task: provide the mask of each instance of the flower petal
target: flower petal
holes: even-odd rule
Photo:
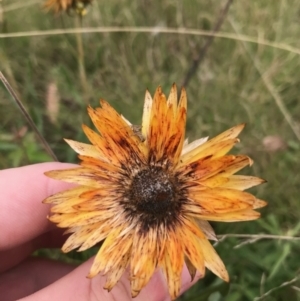
[[[248,193],[237,190],[232,189],[220,188],[215,188],[213,189],[209,189],[201,190],[197,192],[189,192],[189,198],[200,206],[203,210],[203,214],[210,213],[223,213],[248,209],[253,208],[256,198],[252,195]]]
[[[222,187],[227,188],[233,189],[244,190],[251,188],[251,187],[259,185],[266,182],[266,181],[260,178],[251,176],[235,175],[231,175],[233,176],[228,177],[228,181],[222,185]]]
[[[142,135],[148,140],[150,125],[150,120],[152,108],[153,101],[151,95],[147,89],[146,91],[144,105],[142,121]]]
[[[184,261],[184,255],[182,245],[178,239],[176,233],[170,230],[168,242],[166,246],[166,249],[162,266],[162,269],[167,281],[168,285],[169,292],[172,299],[175,299],[179,294],[181,286],[181,275],[183,267]]]
[[[250,209],[243,210],[224,213],[220,214],[221,213],[203,213],[203,211],[199,206],[195,205],[185,205],[185,210],[188,214],[197,218],[200,218],[204,220],[212,221],[233,222],[246,221],[255,220],[259,218],[260,217],[260,213],[254,210]]]
[[[137,295],[143,287],[147,284],[151,277],[154,271],[157,266],[159,257],[162,255],[158,254],[163,252],[160,246],[161,242],[164,246],[164,242],[162,242],[164,235],[165,234],[161,235],[159,228],[155,227],[150,228],[145,230],[143,225],[138,224],[136,228],[133,240],[131,259],[130,266],[131,288],[131,292],[133,297]]]
[[[131,253],[129,249],[121,258],[117,265],[113,266],[115,267],[111,269],[110,270],[106,275],[106,282],[104,286],[104,289],[106,289],[109,291],[117,284],[129,264],[130,258]]]
[[[102,171],[105,173],[106,173],[115,178],[120,178],[120,174],[122,171],[122,169],[120,167],[112,165],[106,161],[100,160],[94,157],[87,156],[83,155],[78,155],[79,159],[83,161],[79,164],[82,166],[90,169],[94,169],[97,171],[101,170]]]
[[[115,156],[117,156],[120,162],[126,161],[127,163],[133,160],[137,162],[144,162],[147,154],[147,150],[141,140],[137,136],[133,130],[111,106],[105,101],[101,99],[101,108],[98,108],[95,110],[90,107],[88,108],[88,112],[93,122],[97,129],[101,134],[106,141],[109,146],[114,152]]]
[[[182,154],[181,154],[182,156],[187,153],[191,151],[197,147],[205,143],[208,139],[208,137],[204,137],[206,138],[202,138],[195,140],[192,142],[188,144],[183,147]]]
[[[191,281],[193,281],[195,277],[197,271],[195,267],[191,262],[188,257],[185,256],[185,261],[186,265],[191,277]]]
[[[214,157],[218,157],[225,154],[239,141],[237,137],[244,128],[245,124],[240,124],[226,131],[212,139],[201,145],[191,150],[181,157],[181,164],[187,164],[195,161],[210,155],[214,155]]]
[[[117,227],[111,228],[107,237],[103,243],[101,247],[94,260],[93,264],[87,277],[92,278],[101,272],[105,273],[111,270],[116,266],[122,261],[123,257],[129,250],[132,244],[132,234],[129,233],[125,236],[120,237],[120,233],[122,232],[124,225],[118,225]]]
[[[115,154],[113,150],[100,135],[95,132],[85,125],[83,123],[82,128],[85,134],[89,140],[97,149],[101,154],[101,156],[105,158],[112,164],[117,165],[115,166],[120,166],[120,163],[117,156]]]
[[[209,188],[220,187],[234,189],[240,190],[242,191],[261,184],[266,182],[266,181],[260,178],[250,176],[238,175],[234,175],[226,177],[223,176],[223,173],[219,174],[217,174],[204,180],[199,181],[199,184]]]
[[[55,194],[43,200],[43,203],[48,204],[57,204],[64,203],[70,199],[77,198],[83,193],[91,190],[91,188],[89,187],[79,186],[81,187],[72,188]]]
[[[193,233],[186,229],[186,228],[182,227],[180,230],[180,235],[183,247],[184,252],[186,256],[190,261],[193,266],[198,270],[200,274],[204,276],[205,275],[205,271],[204,258],[200,243],[199,242],[199,238],[196,237]]]
[[[178,107],[176,103],[174,109],[174,98],[172,98],[172,102],[167,102],[165,95],[162,92],[160,86],[156,91],[153,100],[149,133],[148,139],[149,153],[149,162],[163,162],[167,161],[175,165],[178,161],[182,150],[184,139],[186,116],[186,96],[184,88],[182,91]]]
[[[214,231],[214,230],[210,224],[205,220],[196,219],[196,223],[204,234],[209,240],[218,241],[217,237]]]
[[[203,254],[204,258],[205,266],[220,278],[227,282],[229,281],[229,276],[224,264],[217,253],[208,240],[204,238],[205,239],[199,239],[199,241]]]
[[[191,185],[191,189],[202,189],[202,181],[204,181],[204,187],[205,185],[205,180],[210,178],[216,175],[222,175],[223,177],[227,177],[238,171],[246,166],[251,164],[252,162],[250,158],[246,156],[240,155],[236,156],[232,155],[227,155],[220,158],[212,160],[210,157],[192,163],[186,166],[180,167],[177,171],[178,173],[189,177],[189,178],[186,182],[196,183]]]
[[[173,84],[170,91],[167,102],[169,107],[172,107],[173,115],[174,118],[176,116],[177,102],[178,97],[176,84]]]
[[[107,159],[101,154],[97,148],[93,145],[82,143],[75,141],[67,139],[64,139],[70,146],[75,152],[81,155],[92,157],[103,161],[107,161]]]
[[[97,223],[103,221],[107,219],[111,219],[114,220],[116,216],[116,210],[106,210],[102,211],[98,210],[99,211],[85,212],[80,212],[61,214],[54,214],[49,217],[49,220],[57,224],[58,227],[63,227],[61,228],[70,227],[83,226],[85,225]]]
[[[101,224],[102,223],[95,223],[97,224],[92,224],[78,227],[71,229],[75,232],[70,236],[68,238],[62,248],[62,252],[66,253],[81,246],[88,238],[88,237],[92,235],[94,230],[98,228]]]
[[[59,180],[62,180],[66,182],[73,183],[84,186],[92,187],[97,188],[102,188],[104,183],[109,183],[110,181],[110,176],[102,172],[96,171],[88,168],[80,167],[78,168],[77,168],[62,170],[45,172],[45,175],[51,178]]]

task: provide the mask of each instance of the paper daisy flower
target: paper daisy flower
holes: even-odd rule
[[[208,221],[237,222],[257,219],[261,215],[253,209],[265,206],[265,202],[243,190],[265,182],[259,178],[234,174],[252,162],[250,158],[244,155],[227,155],[228,151],[239,141],[237,137],[244,127],[243,123],[234,127],[210,140],[200,139],[189,144],[184,140],[185,132],[187,105],[186,91],[182,88],[180,98],[178,103],[176,86],[173,84],[168,100],[159,86],[153,98],[146,92],[141,129],[140,133],[105,101],[101,100],[101,107],[94,109],[88,107],[88,112],[99,134],[84,125],[83,130],[92,144],[86,144],[70,140],[65,141],[80,155],[81,167],[66,170],[50,171],[45,174],[55,179],[77,184],[77,187],[54,195],[48,198],[43,202],[52,204],[50,220],[59,227],[68,228],[67,232],[71,234],[61,249],[65,252],[75,249],[83,251],[102,241],[103,243],[95,258],[88,277],[93,277],[100,273],[106,276],[105,289],[111,290],[128,266],[132,297],[135,297],[147,283],[156,269],[161,269],[167,281],[170,295],[173,300],[179,295],[181,284],[181,274],[185,262],[193,279],[197,270],[202,277],[206,267],[226,282],[230,279],[223,263],[210,243],[208,239],[217,239]]]
[[[51,9],[56,13],[64,12],[65,11],[69,12],[69,11],[73,10],[78,14],[82,16],[86,14],[86,6],[90,4],[93,0],[47,0],[44,6],[49,9]]]

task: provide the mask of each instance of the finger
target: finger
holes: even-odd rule
[[[58,228],[51,231],[45,233],[23,244],[8,250],[4,250],[0,251],[0,273],[1,273],[13,267],[21,262],[35,251],[41,248],[60,248],[63,244],[67,237],[63,235],[64,230]]]
[[[125,273],[118,284],[109,292],[103,289],[106,277],[99,275],[92,279],[87,279],[86,276],[88,273],[91,265],[94,258],[92,258],[59,280],[45,288],[21,300],[24,301],[50,301],[54,300],[91,301],[102,300],[109,301],[118,300],[127,301],[131,300],[129,276]],[[166,283],[161,271],[157,271],[153,276],[147,285],[135,299],[135,301],[169,301],[170,299]],[[192,282],[189,274],[185,266],[182,276],[182,292],[194,284],[196,280]]]
[[[0,202],[0,250],[7,250],[31,240],[39,235],[48,231],[52,227],[46,217],[49,212],[49,206],[42,204],[43,199],[62,190],[72,187],[71,185],[63,182],[51,179],[45,176],[43,172],[55,169],[63,169],[73,167],[75,165],[60,163],[45,163],[4,170],[0,171],[0,189],[1,193]]]
[[[14,268],[0,275],[0,284],[1,300],[9,301],[10,300],[16,300],[23,297],[27,296],[47,286],[74,270],[75,266],[68,264],[55,261],[47,259],[39,258],[30,258],[21,264]]]

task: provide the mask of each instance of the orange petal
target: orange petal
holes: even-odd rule
[[[97,188],[102,188],[104,184],[108,184],[112,181],[111,180],[110,176],[102,172],[98,172],[94,170],[87,168],[82,167],[78,168],[75,168],[71,169],[50,171],[45,173],[45,175],[51,178],[59,180],[62,180],[66,182],[73,183],[84,186],[92,187]]]
[[[81,155],[92,157],[103,161],[107,161],[107,159],[101,154],[97,148],[93,145],[82,143],[75,141],[67,139],[64,139],[70,146],[75,152]]]
[[[95,158],[89,156],[79,155],[79,159],[83,161],[79,164],[82,166],[87,168],[94,169],[99,171],[100,170],[110,175],[110,177],[118,178],[120,173],[121,173],[121,169],[118,167],[99,159]]]
[[[257,209],[267,206],[268,203],[266,201],[258,199],[256,199],[253,205],[253,209]]]
[[[175,131],[181,133],[179,134],[180,140],[178,137],[178,144],[176,150],[176,152],[174,158],[174,164],[177,164],[179,160],[180,155],[181,155],[184,143],[185,133],[186,122],[187,112],[187,97],[185,88],[183,87],[181,91],[180,97],[177,109],[176,121],[175,124]]]
[[[240,124],[226,131],[212,139],[201,145],[195,148],[181,157],[181,163],[186,164],[192,162],[209,155],[214,155],[217,157],[223,155],[229,151],[238,140],[236,138],[243,129],[246,124]]]
[[[117,265],[114,266],[106,275],[106,282],[104,286],[104,289],[106,289],[109,291],[117,284],[121,277],[124,273],[129,263],[130,257],[130,248],[121,258]]]
[[[231,212],[229,212],[221,214],[214,213],[210,214],[206,213],[203,213],[203,209],[196,205],[186,205],[184,209],[189,215],[206,220],[211,221],[233,222],[246,221],[258,219],[260,217],[260,213],[256,211],[249,209]]]
[[[62,251],[66,253],[81,246],[88,238],[93,232],[96,229],[100,226],[100,223],[97,224],[87,225],[75,228],[77,230],[73,229],[75,232],[67,239],[62,248]]]
[[[192,233],[196,236],[200,238],[204,238],[205,237],[203,233],[200,229],[198,225],[197,224],[194,219],[190,219],[186,218],[183,220],[182,221],[183,227],[191,233]]]
[[[234,174],[248,165],[251,166],[253,163],[252,159],[247,156],[241,155],[237,155],[236,157],[235,155],[235,159],[233,162],[226,166],[225,170],[224,168],[223,176],[229,176]]]
[[[174,119],[175,118],[177,109],[177,101],[178,97],[176,84],[174,83],[171,88],[168,98],[167,102],[169,107],[172,107],[173,115]]]
[[[106,158],[109,162],[117,166],[121,165],[117,157],[114,152],[111,148],[102,137],[85,125],[82,125],[82,128],[85,134],[89,140],[97,149],[101,154],[101,156]]]
[[[205,264],[205,266],[220,278],[227,282],[229,281],[229,276],[227,271],[222,261],[218,255],[215,250],[207,239],[199,239],[200,246],[201,246],[204,258]]]
[[[186,166],[182,166],[182,167],[178,169],[178,172],[184,175],[189,175],[189,181],[194,182],[194,181],[200,184],[200,185],[194,185],[194,188],[190,188],[196,190],[202,187],[201,186],[201,182],[204,181],[204,187],[205,185],[205,180],[219,174],[224,177],[227,177],[238,171],[246,166],[251,164],[252,161],[249,157],[241,155],[236,156],[232,155],[228,155],[217,159],[211,160],[210,157],[192,163]]]
[[[171,101],[168,102],[160,87],[156,91],[153,100],[149,133],[148,140],[150,161],[155,162],[163,162],[168,161],[176,164],[181,153],[184,139],[186,116],[186,96],[183,90],[180,101],[177,108],[177,97],[171,95]],[[173,88],[172,93],[176,93]]]
[[[143,274],[145,277],[150,278],[154,270],[157,260],[156,256],[157,246],[157,231],[155,227],[155,229],[151,228],[146,232],[138,226],[135,232],[133,240],[133,244],[131,262],[130,273],[132,278],[139,277]]]
[[[62,191],[51,196],[44,200],[43,203],[50,204],[58,204],[63,203],[69,200],[69,199],[78,198],[83,193],[91,190],[91,188],[89,187],[84,187],[80,186],[80,187],[73,188],[68,190]]]
[[[133,240],[131,260],[130,264],[130,268],[131,286],[132,296],[136,296],[140,291],[148,282],[153,274],[155,269],[157,265],[157,240],[158,234],[156,228],[151,228],[147,230],[142,229],[138,226],[135,232]]]
[[[150,120],[152,108],[153,101],[151,95],[148,90],[146,90],[144,106],[143,112],[142,123],[142,133],[146,140],[148,139],[150,124]]]
[[[179,101],[177,109],[177,117],[179,113],[180,115],[180,111],[186,111],[187,109],[187,96],[186,91],[184,87],[182,87]]]
[[[121,224],[122,218],[119,220],[115,218],[108,218],[108,219],[102,222],[98,227],[94,229],[90,236],[85,240],[78,251],[84,251],[105,239],[110,233],[113,228],[117,228]],[[124,239],[124,234],[123,236],[119,235],[121,236],[110,246],[106,247],[111,249],[111,248],[115,246],[117,250],[121,247],[119,246],[116,247],[116,242],[120,240],[122,236]],[[124,220],[124,226],[125,228],[126,223]],[[128,234],[126,237],[130,238],[129,237]]]
[[[177,164],[181,155],[183,147],[185,135],[186,119],[186,112],[187,112],[185,107],[180,107],[179,111],[178,112],[175,129],[176,133],[177,132],[176,136],[178,143],[178,144],[175,149],[177,151],[174,153],[174,157],[173,160],[174,164]]]
[[[197,147],[205,143],[208,139],[208,137],[204,137],[206,138],[201,138],[194,141],[190,143],[185,145],[183,148],[181,156],[182,155],[183,155],[191,151]]]
[[[52,213],[74,213],[78,211],[73,207],[83,202],[79,195],[78,197],[73,197],[65,200],[65,201],[55,205],[50,209]]]
[[[228,181],[222,185],[222,187],[227,188],[242,190],[245,190],[251,188],[251,187],[259,185],[266,182],[266,181],[260,178],[251,176],[237,175],[233,175],[229,177],[228,176]]]
[[[123,213],[118,202],[120,198],[120,196],[119,195],[116,199],[113,195],[113,191],[111,195],[104,195],[104,194],[108,192],[106,190],[101,198],[101,194],[92,198],[88,199],[84,198],[86,199],[81,198],[81,202],[75,203],[77,204],[72,205],[73,208],[77,210],[78,214],[81,211],[98,211],[105,212],[105,210],[109,210],[107,211],[113,210],[120,213],[121,214]]]
[[[182,246],[175,233],[169,233],[169,238],[168,242],[166,246],[166,250],[162,266],[162,269],[167,281],[169,292],[172,299],[174,299],[179,296],[181,285],[181,275],[183,267],[184,261],[184,255]]]
[[[148,138],[149,152],[149,157],[148,161],[151,162],[158,162],[163,156],[163,149],[161,148],[160,141],[161,143],[159,128],[159,122],[158,118],[155,114],[153,117],[152,115],[151,121]]]
[[[184,175],[189,176],[190,180],[192,181],[196,181],[200,180],[202,181],[215,175],[225,170],[225,169],[236,161],[236,156],[232,155],[228,155],[217,159],[213,160],[212,161],[210,156],[189,164],[187,165],[183,165],[180,163],[181,166],[177,169],[180,174]]]
[[[186,265],[191,277],[191,281],[193,281],[195,277],[197,271],[195,267],[191,262],[188,257],[185,257],[185,261]]]
[[[206,220],[202,220],[196,219],[196,223],[204,234],[209,240],[218,241],[218,240],[213,228],[212,227]]]
[[[101,99],[101,107],[94,110],[90,107],[88,108],[88,112],[94,124],[103,137],[105,138],[106,142],[113,151],[115,155],[121,162],[125,160],[130,161],[133,159],[136,161],[145,161],[145,157],[147,153],[147,150],[141,140],[137,136],[133,130],[122,118],[108,103]]]
[[[203,180],[199,180],[199,185],[203,185],[204,186],[203,189],[208,188],[222,187],[226,187],[227,182],[229,182],[229,178],[227,177],[223,177],[222,174],[218,174],[218,173],[215,175],[210,177]]]
[[[123,228],[123,224],[122,226],[118,226],[110,229],[110,233],[109,234],[103,243],[101,247],[94,260],[93,264],[87,277],[92,278],[101,272],[105,273],[114,268],[121,261],[123,256],[127,253],[132,243],[132,239],[129,235],[126,240],[124,237],[120,237],[120,234]],[[116,242],[121,243],[122,247],[120,248],[115,245]]]
[[[235,144],[239,142],[240,141],[236,138],[232,139],[230,139],[222,141],[219,141],[209,147],[205,147],[205,146],[209,141],[203,144],[191,151],[182,156],[180,160],[181,164],[181,165],[196,162],[204,158],[210,157],[211,159],[216,158],[223,156],[231,150]]]
[[[194,267],[199,271],[201,275],[205,275],[205,269],[203,253],[199,242],[199,238],[198,238],[184,227],[183,226],[180,230],[181,243],[182,242],[185,255],[186,255]]]
[[[254,196],[248,193],[237,190],[221,188],[216,188],[212,189],[207,189],[196,192],[189,192],[189,198],[200,206],[203,210],[203,214],[210,213],[223,213],[248,209],[253,208],[254,203],[256,199]]]
[[[105,220],[108,218],[113,218],[115,215],[115,213],[112,209],[111,211],[107,211],[101,212],[102,211],[94,212],[86,212],[62,214],[54,214],[48,218],[53,222],[58,224],[56,225],[61,228],[80,226],[97,223],[101,221]]]
[[[151,154],[153,161],[157,161],[161,160],[163,155],[164,155],[163,146],[167,138],[165,134],[171,135],[172,133],[165,131],[166,123],[169,123],[170,121],[166,119],[168,108],[166,98],[161,89],[161,87],[158,87],[154,95],[152,108],[150,120],[149,133],[147,139],[149,150],[149,154]]]

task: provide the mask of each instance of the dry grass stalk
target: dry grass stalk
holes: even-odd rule
[[[46,103],[46,111],[50,121],[54,124],[56,123],[59,111],[60,103],[60,98],[57,86],[55,82],[50,82],[47,88]]]

